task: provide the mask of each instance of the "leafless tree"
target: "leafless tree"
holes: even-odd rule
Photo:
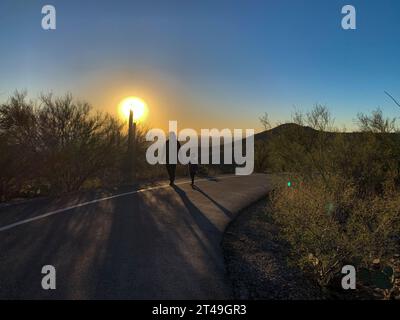
[[[383,115],[382,110],[378,108],[378,109],[374,110],[371,115],[366,115],[360,112],[357,116],[357,123],[361,131],[365,132],[382,133],[390,133],[396,131],[396,118],[385,118]]]
[[[266,112],[265,111],[264,115],[259,118],[260,121],[264,129],[264,130],[268,130],[272,127],[270,122],[268,113]]]

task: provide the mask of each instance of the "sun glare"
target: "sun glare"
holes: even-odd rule
[[[129,119],[129,115],[131,110],[133,111],[133,120],[136,121],[142,120],[146,117],[147,113],[147,106],[145,102],[141,99],[137,97],[128,97],[121,101],[119,108],[121,116],[125,118],[125,119]]]

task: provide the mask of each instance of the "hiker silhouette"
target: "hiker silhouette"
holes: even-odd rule
[[[191,184],[193,188],[194,184],[195,176],[198,170],[198,163],[197,165],[198,159],[195,158],[195,156],[192,156],[190,161],[189,162],[189,171],[191,179]]]
[[[169,176],[170,184],[171,185],[173,185],[175,180],[176,170],[176,166],[178,159],[178,153],[181,146],[179,142],[176,137],[175,132],[174,134],[173,132],[169,134],[173,141],[171,142],[176,142],[176,161],[171,162],[169,157],[170,153],[170,140],[169,138],[166,142],[166,168]]]

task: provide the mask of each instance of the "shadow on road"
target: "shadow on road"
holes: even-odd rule
[[[220,245],[221,232],[205,213],[196,206],[186,192],[186,188],[175,187],[156,190],[114,199],[75,209],[0,233],[0,298],[91,299],[218,299],[230,298],[231,292],[225,278],[225,272]],[[57,272],[57,291],[46,291],[41,289],[41,267],[48,264],[55,265]],[[230,213],[210,197],[198,187],[198,191],[226,214]]]
[[[98,256],[98,261],[93,263],[95,268],[89,273],[97,275],[96,285],[90,293],[91,297],[99,298],[148,299],[173,299],[222,298],[229,296],[230,292],[225,285],[224,279],[219,277],[224,274],[224,267],[219,250],[219,237],[221,233],[213,224],[191,201],[183,190],[175,186],[173,188],[140,194],[120,199],[115,204],[111,228],[106,244],[105,255]]]
[[[201,210],[199,210],[197,206],[191,201],[184,190],[183,190],[179,187],[175,185],[171,186],[180,197],[188,211],[191,215],[201,230],[202,230],[219,234],[220,232],[214,225],[204,214]]]
[[[230,218],[231,218],[234,216],[232,212],[231,211],[227,209],[212,198],[199,187],[195,185],[194,184],[193,189],[199,192],[209,200],[216,206],[226,215]]]

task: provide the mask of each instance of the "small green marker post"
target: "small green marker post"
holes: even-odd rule
[[[291,187],[291,183],[290,180],[287,184],[288,187]]]

